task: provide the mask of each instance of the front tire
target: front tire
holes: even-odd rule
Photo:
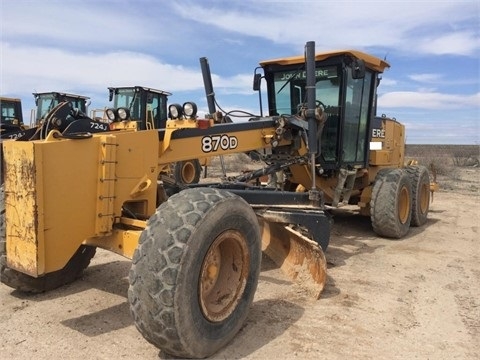
[[[241,198],[229,192],[210,188],[195,188],[185,190],[170,197],[168,201],[162,204],[148,222],[147,226],[140,236],[138,248],[135,252],[129,277],[130,285],[128,295],[132,315],[137,328],[147,340],[167,353],[177,356],[202,358],[213,354],[229,342],[238,332],[246,319],[257,285],[260,270],[261,254],[260,232],[257,218],[251,207]]]
[[[430,180],[428,170],[425,166],[408,166],[406,170],[410,178],[412,186],[412,211],[411,226],[421,226],[426,223],[429,210],[430,198]]]
[[[372,191],[372,195],[370,203],[371,211],[371,220],[374,231],[381,236],[389,238],[402,238],[409,230],[412,213],[411,209],[412,197],[412,186],[408,174],[404,171],[400,169],[393,169],[389,170],[380,171],[377,176]]]

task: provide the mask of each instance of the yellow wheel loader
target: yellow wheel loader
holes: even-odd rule
[[[113,104],[113,108],[106,109],[103,120],[115,121],[118,116],[117,109],[123,108],[128,119],[137,123],[137,129],[141,130],[152,129],[161,129],[165,128],[168,116],[167,105],[167,100],[171,93],[164,91],[142,86],[126,86],[122,87],[109,87],[109,99]],[[202,171],[202,165],[206,166],[211,163],[205,158],[196,158],[173,163],[169,166],[165,168],[165,172],[172,174],[176,181],[183,184],[191,184],[198,183],[200,179]]]
[[[8,135],[15,133],[19,130],[23,130],[25,128],[23,120],[22,107],[21,103],[21,99],[15,98],[0,97],[0,111],[1,115],[0,126],[0,139],[16,138]]]
[[[405,127],[393,119],[376,116],[376,91],[380,75],[388,65],[385,61],[358,51],[338,51],[315,54],[315,42],[307,42],[304,56],[264,61],[254,76],[254,87],[261,95],[262,83],[266,85],[269,114],[252,115],[248,122],[218,121],[221,116],[216,110],[208,59],[200,59],[210,115],[203,119],[197,118],[194,103],[169,106],[170,117],[162,129],[139,129],[124,116],[128,109],[118,108],[107,129],[95,133],[62,126],[67,112],[61,103],[47,115],[50,124],[45,138],[29,141],[11,141],[3,143],[5,168],[4,208],[1,212],[0,261],[1,282],[26,293],[45,291],[75,280],[88,265],[97,247],[115,252],[133,260],[129,278],[128,300],[135,325],[145,339],[167,353],[180,357],[199,358],[210,356],[232,340],[246,319],[257,286],[262,251],[275,260],[286,274],[303,285],[315,298],[319,297],[326,280],[326,260],[323,252],[328,246],[332,219],[328,209],[348,204],[357,206],[362,214],[370,216],[374,231],[381,235],[396,238],[403,237],[410,226],[424,225],[428,211],[430,184],[424,167],[403,168]],[[194,158],[246,153],[265,162],[264,168],[232,177],[217,183],[181,185],[160,173],[169,164]],[[266,175],[282,179],[278,187],[257,186],[251,181]]]
[[[2,163],[0,167],[0,181],[3,185],[3,153],[1,147],[2,140],[21,139],[31,139],[40,137],[39,131],[43,129],[41,125],[43,122],[46,114],[61,102],[69,102],[72,112],[69,116],[71,119],[84,117],[87,112],[89,98],[84,96],[59,92],[45,92],[41,93],[33,93],[35,101],[36,108],[31,110],[29,125],[25,124],[23,118],[21,100],[13,98],[0,98],[1,111],[2,115],[0,126],[0,160]]]

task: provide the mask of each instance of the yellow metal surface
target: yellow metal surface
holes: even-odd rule
[[[99,182],[97,188],[97,200],[98,198],[96,209],[95,234],[110,233],[113,220],[113,211],[114,189],[115,181],[116,151],[116,138],[112,135],[100,136],[100,145],[98,148],[99,152],[98,157],[99,159],[98,174],[97,178]]]
[[[382,122],[382,130],[384,130],[385,136],[384,138],[379,138],[375,139],[375,143],[381,143],[380,150],[371,150],[370,152],[369,165],[386,166],[393,166],[400,167],[404,165],[405,151],[405,128],[403,124],[385,118]]]
[[[6,160],[5,168],[10,170],[5,176],[5,184],[6,240],[7,262],[8,266],[33,276],[43,272],[45,267],[44,252],[43,232],[37,236],[37,230],[44,227],[43,218],[37,215],[44,213],[42,197],[37,195],[36,189],[38,188],[37,179],[41,179],[42,175],[41,170],[36,170],[36,164],[34,160],[34,142],[18,142],[15,147],[9,146],[11,142],[3,142],[4,156]],[[40,152],[36,159],[39,164],[42,160]],[[6,162],[14,158],[16,161]]]
[[[87,245],[96,246],[113,252],[132,260],[135,249],[137,248],[138,240],[141,234],[142,230],[136,230],[114,229],[110,235],[101,237],[95,237],[86,239],[83,244]]]
[[[359,51],[353,50],[336,50],[332,51],[317,53],[315,57],[315,61],[321,61],[329,58],[335,56],[347,54],[365,61],[367,67],[379,72],[383,72],[385,68],[391,67],[386,61],[376,57]],[[299,56],[295,56],[262,61],[260,63],[261,66],[269,65],[274,64],[282,65],[301,64],[305,64],[305,58],[304,54]]]
[[[94,134],[91,138],[82,140],[56,139],[52,136],[43,141],[19,142],[4,142],[5,159],[6,237],[8,266],[33,276],[38,276],[63,268],[74,253],[85,240],[94,237],[107,237],[111,235],[114,219],[121,216],[123,206],[127,202],[131,209],[148,217],[156,210],[156,180],[158,175],[157,157],[158,153],[158,132],[154,130],[138,132],[120,131],[113,134]],[[146,183],[154,186],[142,186]]]
[[[324,288],[327,277],[327,269],[325,256],[322,250],[317,244],[291,228],[278,223],[269,222],[259,218],[259,223],[261,227],[262,241],[262,251],[274,261],[281,269],[286,276],[315,299],[319,298]]]
[[[190,160],[194,158],[198,158],[237,153],[249,151],[256,149],[265,148],[269,146],[270,140],[275,134],[275,128],[269,129],[255,129],[247,131],[235,132],[234,134],[228,133],[222,133],[215,135],[208,136],[208,142],[215,136],[214,141],[219,141],[222,137],[226,139],[237,146],[230,146],[224,149],[215,143],[206,143],[204,135],[187,138],[180,138],[170,142],[167,148],[164,143],[161,147],[159,157],[159,164],[162,165],[179,161]],[[196,156],[192,158],[192,154],[196,154]],[[284,142],[280,142],[281,146]]]

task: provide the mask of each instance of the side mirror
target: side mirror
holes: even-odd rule
[[[259,91],[261,86],[261,81],[262,75],[258,73],[256,73],[254,74],[253,85],[253,90],[255,91]]]
[[[355,59],[352,63],[351,65],[352,67],[352,78],[355,79],[361,79],[365,77],[365,64],[364,60],[359,59]]]
[[[113,98],[114,94],[114,89],[109,89],[109,102],[111,102]]]

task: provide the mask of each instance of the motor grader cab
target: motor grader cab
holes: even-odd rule
[[[310,172],[305,166],[289,167],[284,186],[290,190],[304,191],[303,185],[315,173],[317,186],[323,193],[325,203],[333,208],[348,205],[357,205],[361,214],[371,217],[373,228],[379,235],[396,238],[404,236],[411,225],[420,226],[426,222],[429,204],[430,184],[428,170],[422,166],[404,166],[405,146],[405,127],[394,119],[376,115],[377,88],[383,71],[390,66],[386,61],[358,51],[347,50],[320,53],[315,56],[315,79],[314,88],[317,110],[321,115],[317,140],[319,150],[314,171]],[[306,110],[307,76],[303,56],[264,61],[260,63],[263,74],[256,72],[254,80],[254,88],[260,91],[260,81],[266,79],[269,116],[299,115]]]
[[[294,66],[293,79],[276,86],[275,76],[292,70],[292,63],[264,63],[265,77],[270,94],[270,116],[254,116],[247,122],[218,123],[214,118],[216,111],[208,61],[202,57],[201,64],[210,115],[203,119],[193,116],[194,104],[170,105],[170,116],[163,129],[136,130],[131,121],[115,119],[106,130],[95,133],[76,132],[70,127],[45,129],[43,139],[10,141],[3,144],[5,155],[5,211],[0,211],[0,279],[6,285],[25,292],[45,291],[75,280],[88,265],[98,246],[133,260],[129,276],[128,302],[137,328],[147,340],[167,353],[182,357],[208,357],[230,341],[242,327],[252,303],[258,281],[262,251],[273,259],[288,276],[317,299],[326,283],[326,261],[323,251],[328,247],[331,219],[325,204],[333,200],[339,188],[339,199],[344,200],[347,193],[338,184],[340,170],[346,169],[345,182],[350,182],[349,171],[358,170],[349,199],[367,200],[366,189],[372,188],[365,159],[373,157],[366,130],[364,144],[370,146],[370,154],[359,146],[353,155],[345,155],[337,147],[349,138],[344,134],[348,125],[338,124],[335,154],[322,158],[321,132],[328,119],[326,111],[337,114],[340,122],[344,119],[349,70],[361,80],[364,68],[379,74],[382,67],[373,68],[366,60],[350,53],[331,58],[315,55],[314,42],[306,43],[303,70],[299,59]],[[254,153],[266,162],[264,168],[213,183],[185,185],[162,181],[161,172],[165,165],[202,155],[217,156],[238,153]],[[408,200],[412,198],[411,181],[407,176],[398,184],[399,165],[394,162],[384,174],[379,170],[371,192],[372,209],[383,206],[388,218],[392,217],[390,208],[382,204],[396,200],[398,194]],[[333,99],[317,99],[316,82],[324,78],[324,61],[338,69],[337,75],[341,83],[335,111]],[[282,190],[252,184],[250,180],[278,173],[285,173],[286,181]],[[46,116],[51,124],[63,124],[69,103],[61,103]],[[290,103],[281,106],[275,97],[297,80],[298,92],[290,95]],[[384,193],[383,186],[392,189],[391,182],[397,185],[393,194]],[[385,157],[374,155],[375,161],[388,161],[390,152]],[[305,70],[305,83],[295,77]],[[390,121],[385,120],[385,140]],[[364,125],[369,129],[372,120],[367,118]],[[374,100],[374,90],[370,87],[369,98]],[[401,209],[411,216],[411,207]],[[328,160],[338,165],[327,168]],[[374,114],[370,102],[367,114]],[[362,121],[357,120],[359,134]],[[387,144],[381,150],[389,151]]]

